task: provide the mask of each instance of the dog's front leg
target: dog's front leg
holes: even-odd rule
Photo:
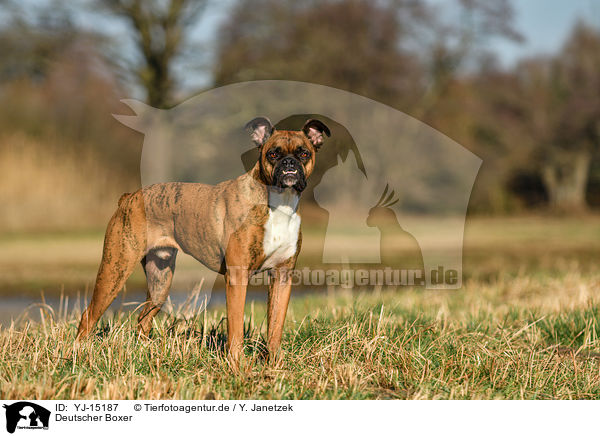
[[[292,268],[287,266],[278,268],[273,271],[269,288],[267,316],[268,331],[267,332],[267,346],[269,354],[269,358],[272,359],[276,356],[280,346],[283,328],[291,292],[291,286],[292,278],[291,274]]]
[[[227,346],[228,355],[234,365],[238,364],[243,345],[244,323],[244,310],[248,278],[248,268],[240,266],[232,266],[227,268],[225,276],[226,282],[226,299],[227,321],[227,331],[228,333]]]

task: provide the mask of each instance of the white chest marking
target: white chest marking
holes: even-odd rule
[[[265,256],[265,260],[261,269],[267,269],[272,268],[288,260],[296,253],[300,226],[300,217],[296,213],[299,197],[295,190],[288,188],[281,192],[269,191],[269,216],[264,226],[265,231],[263,245]]]

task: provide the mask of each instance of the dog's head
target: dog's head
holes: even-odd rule
[[[293,187],[296,191],[301,192],[305,189],[307,179],[313,171],[316,153],[322,145],[324,140],[324,135],[330,136],[330,130],[325,124],[318,120],[312,119],[307,120],[301,131],[275,130],[270,121],[264,117],[258,117],[247,123],[246,127],[251,133],[252,140],[260,150],[259,164],[262,178],[267,185],[275,186],[282,189]]]

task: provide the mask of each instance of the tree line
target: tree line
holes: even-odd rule
[[[139,137],[118,129],[107,136],[111,112],[118,111],[118,101],[134,89],[140,89],[149,105],[162,108],[171,107],[195,91],[185,88],[185,74],[208,74],[210,87],[251,80],[278,79],[306,81],[347,90],[390,105],[434,127],[480,156],[484,161],[471,199],[471,210],[486,213],[506,213],[539,209],[576,213],[600,207],[600,30],[584,21],[576,23],[562,47],[553,54],[522,59],[510,67],[503,67],[490,47],[491,39],[503,38],[520,44],[522,37],[514,24],[514,14],[510,0],[457,0],[444,4],[423,0],[239,0],[231,2],[208,48],[195,44],[194,37],[210,4],[205,0],[98,0],[66,4],[50,1],[48,7],[33,14],[18,3],[2,0],[4,18],[0,25],[0,125],[5,130],[20,129],[39,136],[51,134],[69,138],[68,144],[85,143],[96,149],[106,165],[123,165],[123,171],[131,171],[139,154]],[[187,59],[205,59],[207,50],[211,53],[209,65],[198,65],[194,72],[177,66]],[[123,29],[115,37],[114,28]]]

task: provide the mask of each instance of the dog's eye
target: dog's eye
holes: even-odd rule
[[[275,150],[271,150],[267,152],[267,158],[272,159],[276,159],[278,155],[277,151]]]
[[[305,159],[309,157],[311,155],[305,150],[300,150],[297,155],[301,159]]]

